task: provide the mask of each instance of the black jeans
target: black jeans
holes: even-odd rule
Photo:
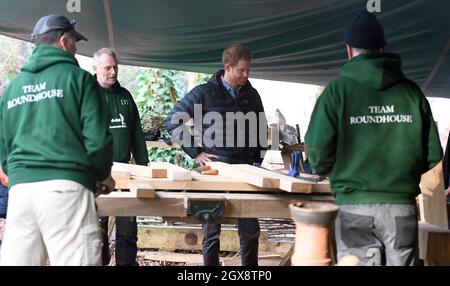
[[[115,258],[117,266],[138,266],[136,259],[137,255],[137,226],[136,217],[116,217],[116,237]],[[102,265],[108,265],[110,261],[109,243],[109,239],[107,234],[108,224],[108,217],[101,217],[100,220],[102,231],[103,246],[102,251]]]
[[[237,225],[240,243],[241,262],[242,266],[258,266],[258,252],[260,229],[258,221],[256,218],[241,218],[237,220]],[[221,224],[202,224],[202,233],[203,237],[202,241],[203,251],[203,260],[205,266],[219,266],[220,237],[221,229]]]

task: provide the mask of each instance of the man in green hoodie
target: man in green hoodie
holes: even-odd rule
[[[118,66],[115,52],[109,48],[103,48],[94,53],[94,64],[93,69],[96,74],[97,80],[101,88],[101,92],[108,104],[111,117],[110,130],[113,136],[113,162],[129,163],[131,154],[138,165],[148,165],[148,154],[146,144],[142,132],[139,113],[135,103],[129,91],[122,87],[117,80],[118,74]],[[137,226],[136,217],[116,217],[116,238],[115,257],[116,265],[121,266],[130,266],[137,265],[136,259],[137,253]],[[101,217],[101,224],[103,231],[103,246],[102,255],[103,265],[109,264],[110,258],[109,247],[109,242],[107,233],[108,223],[108,217]]]
[[[1,165],[9,180],[8,230],[6,231],[1,251],[1,265],[44,265],[47,257],[51,265],[101,265],[101,233],[95,208],[94,193],[97,183],[104,180],[109,176],[112,163],[112,138],[109,132],[109,114],[105,100],[100,95],[98,85],[94,77],[80,68],[74,56],[78,40],[88,40],[74,29],[74,22],[61,15],[48,15],[40,19],[35,25],[32,36],[33,42],[37,45],[27,63],[23,66],[22,70],[8,86],[0,101],[0,153]]]
[[[331,173],[330,178],[333,194],[340,209],[335,228],[339,259],[347,255],[354,255],[358,257],[361,265],[416,265],[418,261],[418,253],[417,214],[415,198],[420,192],[419,186],[421,174],[432,168],[441,160],[442,152],[438,134],[428,102],[418,86],[404,76],[401,70],[401,61],[399,55],[382,52],[386,43],[383,29],[375,16],[366,11],[358,15],[347,29],[345,33],[349,62],[345,64],[339,77],[328,85],[318,100],[312,114],[305,140],[308,150],[309,161],[314,171],[322,175]]]

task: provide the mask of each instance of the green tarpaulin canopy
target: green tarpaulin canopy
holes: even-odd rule
[[[0,33],[11,37],[28,40],[35,23],[42,15],[59,13],[77,21],[77,27],[90,41],[78,44],[78,53],[89,56],[97,49],[104,46],[112,46],[118,52],[121,63],[134,65],[211,73],[221,67],[221,53],[224,47],[237,42],[245,43],[252,49],[254,56],[251,77],[324,85],[337,76],[346,59],[343,32],[357,12],[366,7],[368,0],[231,0],[225,1],[215,0],[6,0],[0,0]],[[403,58],[405,74],[422,87],[427,96],[450,97],[450,61],[449,57],[450,43],[450,0],[379,0],[382,12],[377,15],[384,26],[388,42],[387,50],[399,53]],[[68,13],[67,5],[72,11],[80,8],[80,12]]]

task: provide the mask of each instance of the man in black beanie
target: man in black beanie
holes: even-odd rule
[[[353,21],[344,33],[349,62],[345,64],[339,77],[328,85],[316,103],[305,139],[308,150],[308,158],[313,170],[320,175],[329,173],[334,197],[340,209],[335,225],[338,260],[347,255],[357,256],[360,265],[418,265],[418,231],[416,197],[420,192],[419,186],[421,174],[432,168],[441,160],[442,152],[438,134],[428,102],[418,86],[403,75],[401,68],[401,61],[399,55],[383,52],[386,42],[383,29],[375,16],[364,10]]]

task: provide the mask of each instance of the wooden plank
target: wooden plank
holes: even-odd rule
[[[218,175],[214,176],[202,175],[196,172],[191,172],[192,181],[172,181],[169,179],[159,179],[147,178],[133,177],[132,180],[116,180],[116,189],[128,189],[132,182],[147,183],[148,185],[156,190],[187,190],[204,191],[208,192],[213,191],[228,191],[233,192],[237,191],[252,192],[275,192],[278,190],[257,187],[247,183],[242,182],[238,180]]]
[[[291,260],[293,253],[294,255],[295,248],[295,244],[293,243],[290,247],[288,251],[286,253],[284,257],[283,256],[280,262],[279,262],[278,266],[291,266]]]
[[[163,267],[167,262],[172,263],[184,263],[188,266],[194,266],[194,265],[198,266],[203,265],[203,258],[202,254],[177,253],[165,251],[139,251],[138,254],[138,259],[141,258],[145,260],[159,261],[163,263]]]
[[[202,254],[179,253],[164,251],[139,251],[138,254],[138,260],[143,259],[143,260],[158,261],[160,265],[164,266],[170,263],[182,263],[186,266],[203,266],[203,258]],[[276,254],[266,254],[262,253],[258,255],[258,262],[259,266],[276,266],[278,263],[280,255]],[[240,256],[235,258],[220,258],[221,263],[222,261],[222,266],[227,266],[231,265],[240,266]]]
[[[434,266],[450,266],[450,233],[434,232],[429,232],[427,242],[427,253],[425,263],[425,265]]]
[[[332,192],[331,185],[330,187],[330,183],[327,179],[326,181],[321,181],[317,183],[313,184],[311,184],[312,190],[311,188],[311,193],[318,193],[331,194]]]
[[[305,149],[303,144],[295,144],[291,145],[285,144],[287,145],[281,145],[281,150],[285,152],[291,153],[295,151],[305,152]]]
[[[134,195],[135,193],[136,198],[155,198],[155,189],[152,188],[152,186],[146,183],[134,182],[132,181],[130,185],[130,190]]]
[[[165,216],[186,217],[186,210],[184,206],[184,200],[176,197],[159,198],[156,191],[155,198],[148,200],[139,199],[133,194],[129,192],[112,192],[106,196],[102,195],[96,198],[96,202],[98,207],[98,216],[110,216],[110,214],[115,214],[112,216]]]
[[[112,177],[115,181],[120,180],[130,180],[131,176],[131,174],[129,170],[118,165],[114,165],[114,163],[111,169],[111,175]]]
[[[261,166],[269,170],[286,170],[290,168],[290,156],[278,150],[267,150],[266,152],[262,163]]]
[[[150,200],[145,200],[139,199],[129,192],[113,192],[107,195],[102,195],[96,198],[99,216],[155,216],[178,217],[187,217],[185,205],[185,201],[191,199],[200,199],[221,200],[226,199],[226,203],[223,218],[265,218],[291,218],[288,205],[295,201],[334,201],[333,197],[322,195],[318,196],[302,194],[289,194],[285,193],[275,194],[235,193],[214,193],[168,192],[156,191],[155,198]]]
[[[192,180],[192,176],[190,171],[183,168],[167,162],[151,162],[150,165],[151,168],[164,169],[168,170],[167,171],[167,178],[172,181],[188,181]]]
[[[190,250],[202,250],[202,232],[201,227],[197,226],[138,226],[138,248],[156,248],[165,251],[173,251],[177,249]],[[220,251],[239,251],[239,240],[237,230],[223,227],[220,236],[221,241],[220,246]]]
[[[198,219],[194,217],[190,216],[190,217],[181,218],[177,217],[162,217],[162,220],[165,222],[171,223],[176,222],[181,222],[189,224],[198,224],[200,223]],[[237,223],[237,219],[233,218],[218,218],[214,220],[210,223],[223,224],[235,224]]]
[[[130,172],[131,176],[136,176],[152,178],[167,178],[167,172],[166,168],[157,168],[153,167],[129,164],[121,163],[117,162],[113,162],[113,169],[118,169],[116,168],[124,169],[128,170]]]
[[[446,205],[446,199],[444,193],[442,161],[440,163],[421,176],[421,194],[419,198],[420,218],[421,222],[430,224],[445,228],[448,228],[448,221]]]
[[[177,249],[190,250],[202,250],[202,231],[200,225],[192,226],[165,226],[152,225],[148,226],[138,226],[138,248],[156,248],[165,251],[173,251]],[[240,249],[240,245],[238,233],[236,228],[232,227],[223,226],[220,236],[220,250],[238,252]],[[259,251],[282,255],[289,251],[292,243],[286,242],[273,242],[268,240],[267,231],[262,229],[259,239]]]
[[[421,222],[419,225],[419,255],[420,259],[424,260],[425,265],[450,265],[450,230],[446,228],[443,228]]]
[[[281,260],[281,256],[277,254],[259,254],[258,257],[258,265],[261,266],[277,266],[279,265]],[[241,257],[233,257],[231,258],[225,257],[221,258],[220,257],[221,266],[241,266]]]
[[[242,170],[249,173],[256,174],[266,177],[276,178],[280,180],[279,187],[281,189],[288,192],[305,193],[311,193],[312,188],[310,183],[306,181],[292,177],[267,170],[249,165],[245,164],[238,164],[232,166],[237,166],[239,170]]]
[[[220,175],[240,180],[247,183],[260,187],[265,188],[270,188],[279,189],[280,185],[280,179],[274,176],[270,176],[265,174],[261,174],[250,172],[246,172],[237,168],[235,165],[229,164],[222,162],[207,162],[206,164],[211,166],[214,169],[218,170]]]

